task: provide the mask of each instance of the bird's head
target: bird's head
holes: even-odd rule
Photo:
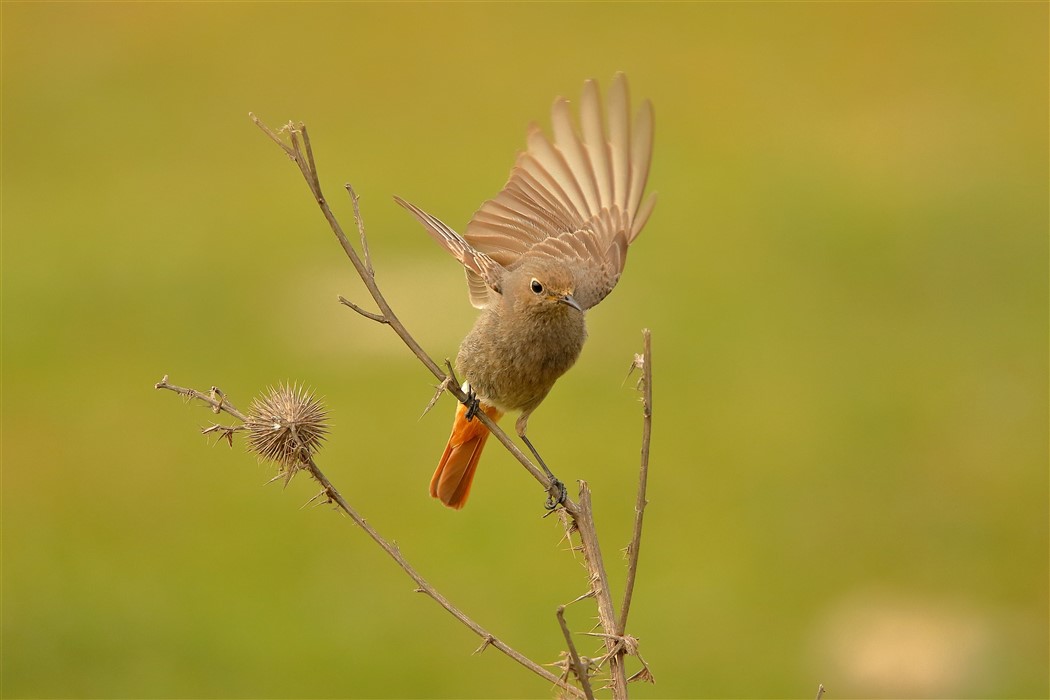
[[[527,261],[513,272],[508,281],[513,305],[523,311],[544,313],[559,312],[582,313],[583,309],[573,296],[575,289],[575,278],[570,268],[559,261],[539,259]]]

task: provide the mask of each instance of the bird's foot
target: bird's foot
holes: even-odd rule
[[[560,505],[564,504],[567,497],[567,491],[563,483],[552,475],[550,484],[548,488],[548,497],[544,506],[547,511],[553,511]]]
[[[468,422],[474,418],[480,409],[480,401],[474,391],[467,385],[467,397],[463,404],[467,407],[465,417]]]

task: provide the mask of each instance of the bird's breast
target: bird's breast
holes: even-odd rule
[[[583,313],[567,307],[555,309],[556,313],[529,315],[509,315],[492,308],[483,312],[462,344],[457,360],[458,367],[478,396],[504,411],[527,410],[535,407],[548,393],[556,380],[571,367],[579,356],[586,338],[586,331]]]

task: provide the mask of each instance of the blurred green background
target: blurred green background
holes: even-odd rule
[[[151,387],[167,372],[176,385],[221,386],[239,406],[277,380],[301,380],[327,397],[334,432],[319,461],[340,489],[438,587],[495,634],[541,662],[555,661],[562,646],[554,608],[585,591],[584,572],[564,549],[555,519],[540,519],[541,492],[502,450],[490,447],[466,511],[446,511],[425,490],[451,422],[451,400],[420,421],[433,380],[390,332],[337,305],[336,295],[368,299],[292,165],[247,119],[250,110],[274,126],[293,118],[309,124],[323,182],[345,226],[353,226],[343,182],[359,190],[379,279],[396,310],[434,357],[452,356],[473,318],[460,269],[390,197],[398,193],[462,230],[472,211],[502,186],[531,119],[546,125],[551,99],[625,70],[635,99],[652,98],[658,121],[651,185],[661,199],[616,292],[591,314],[588,348],[530,423],[530,434],[564,480],[589,479],[616,592],[623,588],[617,553],[630,536],[641,417],[632,383],[621,384],[643,327],[653,328],[655,417],[647,529],[631,624],[658,684],[633,688],[638,697],[812,697],[821,682],[833,697],[1047,697],[1048,691],[1048,5],[1016,4],[120,4],[3,3],[3,439],[2,694],[6,697],[547,697],[551,689],[494,651],[471,656],[479,641],[424,596],[364,535],[327,508],[299,509],[317,489],[301,478],[282,491],[255,457],[199,436],[212,414]],[[587,630],[594,610],[586,602],[569,609],[573,629]]]

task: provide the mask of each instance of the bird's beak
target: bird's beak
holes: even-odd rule
[[[559,298],[558,299],[559,302],[571,307],[582,313],[583,309],[570,293]]]

